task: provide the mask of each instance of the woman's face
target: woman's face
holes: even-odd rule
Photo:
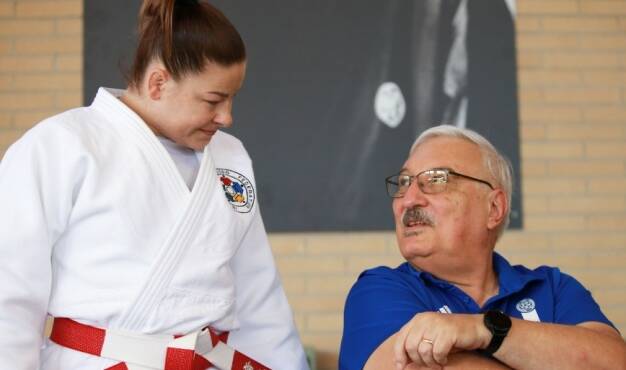
[[[176,81],[169,76],[161,84],[153,101],[153,106],[151,110],[151,118],[147,124],[158,134],[166,137],[180,145],[197,150],[202,150],[209,142],[218,129],[230,127],[233,123],[232,112],[233,101],[234,97],[241,87],[244,79],[246,68],[246,62],[225,66],[210,62],[201,73],[185,75]]]

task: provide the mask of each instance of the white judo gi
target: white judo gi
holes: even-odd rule
[[[30,130],[8,150],[0,165],[0,354],[0,369],[24,370],[103,369],[117,362],[64,348],[42,337],[46,314],[67,318],[98,327],[144,333],[185,334],[209,325],[217,330],[230,331],[228,344],[273,369],[307,369],[305,357],[273,259],[259,210],[251,161],[241,142],[232,136],[218,131],[201,154],[199,172],[192,190],[187,187],[175,164],[159,140],[140,118],[116,97],[121,91],[101,88],[91,106],[71,110],[45,120]]]

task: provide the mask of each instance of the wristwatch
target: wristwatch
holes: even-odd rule
[[[503,341],[507,335],[512,325],[511,320],[508,316],[501,312],[496,310],[489,310],[484,313],[483,323],[492,334],[492,338],[489,344],[483,351],[491,355],[499,349]]]

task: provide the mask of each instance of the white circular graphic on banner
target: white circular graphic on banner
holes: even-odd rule
[[[384,82],[378,89],[375,96],[374,104],[374,108],[377,118],[390,128],[396,128],[402,121],[406,112],[406,103],[400,87],[395,82]]]

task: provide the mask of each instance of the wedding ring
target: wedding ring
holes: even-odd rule
[[[432,345],[433,343],[433,341],[429,339],[424,338],[423,337],[422,342],[424,342],[428,343]]]

